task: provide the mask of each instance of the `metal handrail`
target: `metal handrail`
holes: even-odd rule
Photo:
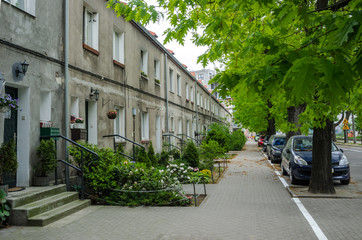
[[[178,149],[181,151],[183,150],[179,147],[172,144],[169,144],[170,146]]]
[[[61,138],[75,145],[80,148],[81,148],[81,164],[80,168],[77,167],[73,165],[66,161],[58,159],[57,161],[63,163],[67,166],[69,166],[75,169],[81,173],[81,200],[84,200],[85,184],[84,177],[84,173],[83,166],[84,168],[83,154],[83,150],[84,150],[94,155],[99,159],[99,155],[93,151],[64,136],[62,135],[51,135],[49,136],[44,136],[40,137],[41,139],[60,138]],[[67,190],[69,190],[69,172],[66,167],[66,182]],[[55,169],[55,185],[58,185],[58,176],[57,172],[58,168],[57,166]],[[55,140],[55,146],[57,146],[57,140]]]
[[[166,137],[173,137],[177,139],[179,139],[181,147],[181,148],[178,147],[174,145],[173,146],[170,142],[170,138],[169,141],[169,146],[172,146],[180,150],[182,154],[182,152],[184,143],[186,143],[184,142],[186,141],[181,138],[171,133],[165,133],[161,136]]]
[[[186,134],[180,134],[178,135],[186,136],[186,138],[189,138],[195,141],[200,142],[202,141],[197,139],[196,139]]]
[[[128,157],[134,161],[135,161],[135,150],[134,146],[136,145],[140,147],[145,151],[146,150],[145,147],[140,144],[129,139],[118,134],[113,134],[109,135],[105,135],[102,137],[114,137],[113,142],[114,142],[114,151],[116,151],[116,139],[115,137],[119,137],[127,141],[132,143],[133,145],[132,144],[133,153],[133,157],[127,155],[122,153],[121,154],[127,157]]]

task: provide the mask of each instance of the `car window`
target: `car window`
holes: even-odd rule
[[[273,141],[273,145],[277,146],[281,146],[285,145],[285,138],[275,138],[274,143]]]
[[[291,148],[292,138],[289,138],[289,139],[286,145],[285,149],[290,149]]]
[[[312,138],[296,138],[293,145],[293,149],[296,151],[312,151]]]

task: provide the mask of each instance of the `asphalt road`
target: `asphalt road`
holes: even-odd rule
[[[361,147],[360,147],[340,146],[343,150],[350,164],[351,179],[353,182],[357,182],[360,189],[362,190],[362,147]]]

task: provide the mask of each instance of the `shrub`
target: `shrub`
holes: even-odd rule
[[[241,129],[239,129],[235,131],[230,135],[229,142],[230,150],[238,151],[242,150],[242,149],[245,144],[247,140],[244,134]]]
[[[158,164],[158,162],[155,155],[154,149],[151,141],[148,148],[147,156],[148,154],[148,158],[150,162],[151,166],[157,166]]]
[[[230,136],[229,129],[225,126],[218,123],[214,123],[209,126],[209,128],[206,138],[206,142],[208,142],[212,140],[217,142],[224,150],[226,152],[230,151],[229,150],[229,140],[228,140]]]
[[[200,145],[201,151],[201,156],[203,160],[204,166],[206,166],[207,169],[213,169],[214,165],[214,160],[224,153],[224,152],[223,148],[219,146],[219,145],[216,141],[212,140],[208,141],[210,142],[203,142],[201,146]]]
[[[48,139],[46,140],[41,140],[41,141],[36,153],[40,161],[38,162],[37,169],[38,172],[36,173],[39,177],[43,177],[48,176],[46,175],[55,169],[57,165],[56,152],[56,150],[55,143],[53,139]]]
[[[150,166],[152,165],[147,153],[145,149],[139,147],[135,147],[135,161],[137,162],[147,164],[145,165]]]
[[[4,172],[8,172],[15,173],[17,169],[18,164],[17,159],[17,157],[15,145],[15,141],[16,140],[12,139],[8,142],[7,143],[3,143],[0,149],[0,185],[2,185],[3,181],[3,176]]]
[[[199,153],[193,141],[188,141],[185,149],[183,152],[182,156],[182,160],[188,163],[188,165],[194,168],[197,168],[199,165],[200,160],[199,159]]]
[[[1,188],[0,191],[0,226],[5,225],[5,224],[7,220],[10,215],[10,206],[7,202],[6,197],[6,193]]]
[[[167,151],[163,150],[162,151],[160,155],[160,158],[158,162],[160,166],[164,166],[166,167],[169,163],[169,155]]]
[[[171,177],[173,177],[175,181],[176,180],[180,181],[181,183],[185,183],[189,181],[190,179],[190,174],[193,170],[193,168],[186,165],[187,164],[181,163],[174,163],[167,166],[167,170],[169,170],[171,174]]]

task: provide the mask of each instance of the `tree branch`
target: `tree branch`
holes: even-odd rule
[[[348,5],[351,0],[341,0],[339,1],[334,4],[330,6],[322,7],[317,7],[317,9],[313,11],[309,12],[310,13],[318,12],[326,10],[331,10],[335,12],[336,11]]]

